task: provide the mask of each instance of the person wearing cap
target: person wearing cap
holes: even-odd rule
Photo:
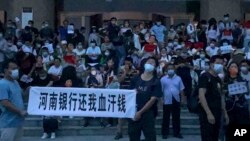
[[[97,30],[96,26],[92,26],[91,32],[89,36],[88,44],[90,45],[91,43],[91,41],[96,41],[97,46],[100,46],[101,44],[101,40]]]

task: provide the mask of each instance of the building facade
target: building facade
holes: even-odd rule
[[[143,21],[154,20],[158,17],[161,17],[166,25],[175,24],[182,22],[188,22],[194,18],[203,19],[207,19],[214,17],[218,19],[222,19],[223,15],[228,12],[231,16],[231,19],[244,19],[249,20],[250,16],[250,0],[0,0],[0,20],[6,22],[7,18],[13,20],[17,17],[20,19],[19,26],[24,27],[28,19],[31,19],[35,21],[35,26],[40,27],[43,21],[47,21],[55,27],[61,24],[63,20],[67,19],[78,27],[83,26],[88,27],[92,24],[100,24],[101,26],[102,21],[108,20],[112,17],[116,17],[120,20],[128,19],[132,21],[145,20]]]

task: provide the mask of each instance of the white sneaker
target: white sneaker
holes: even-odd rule
[[[56,137],[55,133],[53,133],[55,132],[51,133],[51,139],[55,139]]]
[[[48,134],[47,133],[43,133],[43,137],[42,135],[41,139],[45,139],[48,138]]]

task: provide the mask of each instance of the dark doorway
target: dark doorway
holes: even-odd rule
[[[97,15],[90,16],[90,26],[93,27],[91,26],[96,26],[97,28],[97,29],[101,27],[102,27],[103,18],[102,14],[95,14]]]

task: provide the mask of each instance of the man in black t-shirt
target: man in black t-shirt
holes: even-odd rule
[[[157,67],[156,62],[157,64],[157,60],[153,58],[149,58],[146,62],[144,66],[144,71],[141,75],[137,76],[133,79],[132,80],[130,84],[130,89],[136,89],[137,91],[136,99],[137,111],[134,120],[129,120],[128,128],[128,132],[130,141],[140,141],[141,131],[143,131],[145,138],[145,140],[152,141],[156,141],[155,121],[155,117],[154,108],[156,102],[162,95],[162,91],[160,82],[154,74],[156,74],[155,69]]]
[[[225,108],[225,99],[223,94],[222,93],[222,86],[221,80],[218,76],[218,74],[223,72],[223,60],[220,56],[215,56],[211,58],[210,63],[210,69],[209,71],[204,73],[200,76],[198,85],[199,87],[199,99],[201,106],[201,110],[199,114],[200,122],[201,135],[202,141],[218,141],[220,125],[221,125],[221,117],[223,113],[227,124],[228,122],[228,117],[227,112]]]

